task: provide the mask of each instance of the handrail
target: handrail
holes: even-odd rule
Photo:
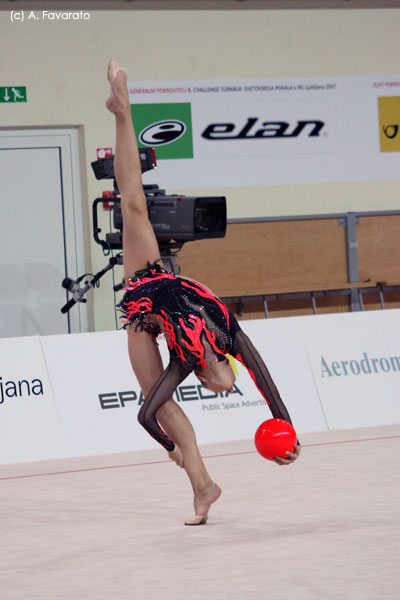
[[[312,286],[293,286],[284,288],[278,287],[266,290],[250,290],[245,293],[229,292],[223,292],[218,295],[225,303],[234,302],[239,302],[239,316],[243,314],[244,298],[247,301],[263,300],[265,317],[269,318],[268,303],[269,300],[279,300],[284,297],[293,299],[296,298],[311,298],[313,313],[317,314],[316,298],[322,296],[349,295],[350,297],[354,290],[358,294],[358,298],[361,310],[364,310],[363,295],[364,292],[374,292],[379,293],[381,308],[385,309],[384,298],[384,291],[400,291],[400,282],[382,282],[363,282],[336,284],[316,284]]]

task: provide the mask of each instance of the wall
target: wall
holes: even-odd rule
[[[27,85],[27,104],[0,105],[0,126],[5,127],[42,127],[73,126],[80,127],[84,193],[87,204],[83,209],[89,211],[93,199],[110,186],[94,180],[89,163],[96,159],[96,147],[114,146],[113,119],[103,106],[107,95],[106,67],[109,57],[116,57],[127,67],[130,79],[240,78],[380,74],[398,73],[400,9],[373,10],[231,11],[92,11],[89,21],[58,21],[26,20],[22,23],[10,23],[10,11],[0,11],[0,61],[1,85]],[[229,218],[367,210],[386,210],[399,208],[400,180],[382,182],[342,183],[224,189],[229,201]],[[100,288],[94,292],[95,330],[106,330],[115,328],[111,279],[109,274]],[[91,241],[92,270],[97,271],[107,263],[100,248]],[[203,193],[220,193],[220,191],[205,188]],[[115,278],[120,279],[123,271],[119,268]],[[170,190],[189,193],[189,189]]]

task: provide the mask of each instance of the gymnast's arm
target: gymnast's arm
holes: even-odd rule
[[[136,333],[132,326],[128,326],[128,344],[130,361],[145,398],[138,414],[139,423],[149,432],[151,436],[170,452],[174,450],[175,446],[162,429],[156,418],[156,413],[161,407],[172,395],[177,386],[189,375],[190,371],[184,368],[176,361],[171,361],[164,371],[160,353],[157,345],[150,334],[145,331]]]
[[[292,422],[286,407],[281,398],[278,390],[263,360],[247,335],[241,329],[236,333],[232,351],[233,356],[241,362],[247,369],[257,387],[266,401],[274,418],[279,418],[291,423]]]
[[[279,418],[292,423],[289,413],[269,372],[264,362],[249,338],[240,328],[236,333],[233,344],[232,351],[232,355],[246,367],[255,384],[267,403],[274,418]],[[279,464],[289,464],[295,460],[300,452],[300,443],[298,439],[294,453],[289,455],[288,460],[276,458],[275,461]]]

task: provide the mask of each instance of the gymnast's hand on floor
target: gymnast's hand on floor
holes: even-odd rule
[[[170,459],[176,463],[179,467],[183,468],[184,466],[183,456],[181,451],[179,447],[175,444],[175,447],[173,451],[169,452],[168,453]]]
[[[300,454],[301,450],[301,445],[297,444],[294,449],[294,453],[288,452],[286,453],[287,457],[287,459],[281,458],[282,457],[277,457],[273,459],[276,464],[281,465],[287,465],[291,464],[296,461]]]

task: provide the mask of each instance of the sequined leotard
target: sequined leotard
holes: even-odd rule
[[[169,451],[174,450],[174,444],[167,436],[158,423],[155,416],[156,412],[172,395],[177,386],[197,367],[206,368],[225,358],[228,352],[245,365],[259,390],[267,402],[273,415],[291,422],[289,415],[266,367],[255,348],[225,304],[200,283],[179,277],[166,271],[157,262],[147,264],[147,268],[136,272],[134,277],[130,279],[123,298],[117,307],[122,313],[124,326],[133,325],[136,330],[147,331],[156,339],[162,328],[154,323],[154,315],[161,325],[166,337],[170,355],[170,363],[147,395],[138,415],[139,421],[154,438]]]
[[[137,329],[149,331],[155,338],[162,330],[151,320],[151,314],[156,316],[166,337],[171,359],[180,361],[185,368],[192,370],[196,367],[206,368],[225,358],[226,353],[231,350],[235,334],[240,328],[234,316],[222,301],[217,298],[206,288],[197,282],[179,277],[166,271],[156,263],[144,270],[135,274],[135,278],[130,279],[125,295],[120,305],[124,315],[124,325],[131,324]]]

